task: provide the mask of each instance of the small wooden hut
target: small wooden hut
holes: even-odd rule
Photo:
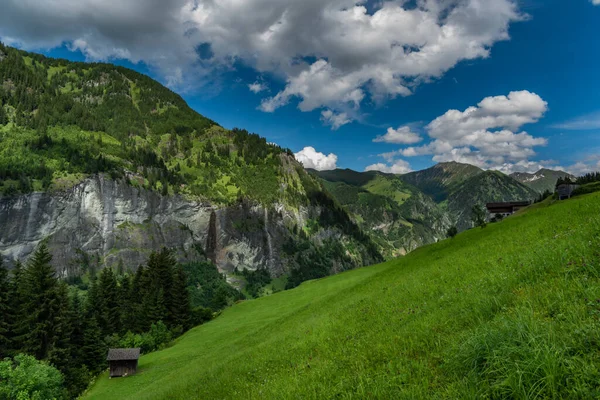
[[[127,349],[109,349],[107,360],[109,362],[110,372],[110,377],[121,377],[135,374],[137,371],[138,361],[140,354],[140,348],[131,348]]]
[[[557,191],[559,200],[563,200],[571,198],[572,195],[575,190],[581,186],[579,185],[566,183],[558,186],[556,190]]]

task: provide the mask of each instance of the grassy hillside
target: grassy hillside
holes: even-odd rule
[[[470,230],[452,239],[418,249],[404,258],[306,283],[296,289],[237,305],[225,311],[221,317],[184,335],[170,348],[141,357],[138,376],[109,380],[105,373],[84,398],[88,399],[327,398],[517,398],[599,398],[600,388],[600,194],[593,194],[558,203],[541,203],[520,214],[482,229]]]
[[[332,171],[311,171],[312,174],[319,177],[330,194],[342,205],[353,214],[365,232],[368,232],[380,248],[385,257],[389,259],[403,255],[424,244],[432,243],[441,238],[445,237],[446,230],[450,224],[450,219],[433,201],[430,197],[425,195],[418,189],[404,182],[400,176],[378,172],[359,172],[348,170],[334,170]]]

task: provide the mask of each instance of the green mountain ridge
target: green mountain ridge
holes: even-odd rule
[[[309,171],[321,179],[327,189],[355,218],[364,231],[370,233],[387,259],[405,254],[422,245],[435,242],[446,237],[447,229],[454,224],[461,231],[472,227],[472,208],[476,205],[482,206],[489,202],[517,201],[531,201],[540,196],[537,192],[509,176],[497,171],[484,171],[471,165],[452,162],[438,164],[428,169],[401,175],[388,174],[372,171],[363,173],[350,170],[316,171]]]
[[[528,201],[534,201],[538,196],[537,192],[512,178],[498,171],[486,171],[475,175],[463,182],[451,192],[448,198],[447,204],[448,210],[455,219],[458,229],[463,230],[471,228],[472,208],[476,205],[483,206],[489,202]]]
[[[325,187],[355,218],[364,231],[369,233],[380,247],[383,254],[388,259],[404,255],[424,244],[432,243],[444,237],[447,229],[450,225],[450,219],[433,201],[430,197],[424,194],[418,189],[404,182],[401,176],[372,171],[362,173],[350,170],[318,171],[310,170],[312,174],[322,179]]]
[[[368,236],[364,235],[343,209],[325,193],[320,182],[307,173],[289,150],[267,143],[264,138],[240,129],[227,130],[191,109],[180,96],[148,77],[131,70],[109,64],[71,62],[22,51],[0,44],[0,201],[3,205],[0,220],[10,224],[11,229],[0,233],[0,253],[12,259],[24,259],[32,250],[32,244],[49,238],[51,247],[62,255],[54,261],[64,260],[63,271],[79,273],[71,264],[78,264],[80,250],[86,258],[117,261],[119,255],[132,262],[145,257],[145,252],[165,244],[172,238],[187,237],[188,248],[178,251],[190,255],[196,249],[217,261],[229,274],[236,268],[267,268],[275,276],[300,271],[293,276],[295,282],[377,262],[381,257]],[[175,210],[201,211],[205,214],[191,230],[185,217],[172,221],[164,209],[172,204]],[[64,209],[66,214],[53,217],[64,220],[59,226],[45,224],[47,216]],[[73,228],[90,235],[80,242]],[[95,200],[80,211],[87,200],[85,193],[91,193]],[[148,207],[135,207],[138,201]]]
[[[402,175],[402,179],[406,182],[418,188],[431,197],[437,202],[442,202],[447,199],[451,192],[457,189],[459,185],[468,179],[483,172],[480,168],[468,164],[464,164],[456,162],[449,162],[447,163],[440,163],[422,171],[417,171]]]

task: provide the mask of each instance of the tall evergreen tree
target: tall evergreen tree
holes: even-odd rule
[[[149,292],[147,286],[147,280],[146,268],[143,266],[139,266],[133,278],[131,288],[130,298],[132,299],[131,304],[133,314],[132,331],[136,333],[141,333],[147,330],[151,324],[147,316],[143,313],[144,303],[148,302]]]
[[[10,348],[10,318],[13,312],[11,308],[11,304],[9,296],[11,291],[9,282],[8,271],[3,264],[2,258],[0,256],[0,360],[8,356]]]
[[[42,243],[35,252],[23,273],[22,280],[19,290],[23,303],[19,315],[19,321],[17,327],[20,341],[23,351],[34,356],[38,359],[42,360],[47,358],[56,338],[55,330],[59,331],[61,327],[62,302],[59,293],[58,281],[53,268],[50,264],[52,258],[46,245]]]
[[[101,328],[105,336],[108,336],[114,333],[119,333],[121,330],[121,314],[119,298],[120,294],[118,288],[116,278],[111,268],[104,268],[101,273],[98,284],[98,301],[99,301]]]
[[[107,349],[102,338],[102,332],[95,318],[90,316],[86,321],[83,340],[82,354],[86,361],[86,364],[92,373],[99,373],[104,368]]]
[[[8,297],[10,304],[10,309],[11,313],[7,315],[9,326],[9,330],[11,346],[10,351],[12,355],[19,353],[21,348],[19,339],[17,335],[19,319],[20,309],[23,303],[20,290],[22,286],[22,277],[23,267],[20,261],[17,261],[12,271],[12,279],[10,280],[9,293]]]
[[[120,294],[119,297],[120,301],[121,317],[121,326],[123,332],[132,331],[135,329],[135,313],[134,306],[135,298],[133,295],[131,288],[131,278],[129,274],[121,276],[119,290]]]
[[[190,318],[191,312],[190,295],[187,286],[187,275],[181,266],[175,268],[172,287],[170,295],[171,301],[171,308],[170,313],[172,326],[180,326],[184,329],[188,329],[190,326]]]
[[[69,376],[69,370],[72,361],[73,343],[71,342],[73,330],[72,323],[73,319],[67,285],[63,282],[59,282],[56,288],[56,293],[55,297],[56,307],[59,311],[53,322],[53,336],[51,346],[48,355],[48,360],[67,377]]]

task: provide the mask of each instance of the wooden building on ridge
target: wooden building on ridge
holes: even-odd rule
[[[109,349],[107,360],[109,362],[110,372],[110,377],[122,377],[130,375],[134,375],[137,371],[138,361],[140,354],[140,348],[130,348],[128,349]]]
[[[486,203],[486,207],[488,212],[491,216],[501,215],[502,217],[506,217],[511,215],[523,208],[528,206],[532,203],[529,201],[515,201],[513,202]]]
[[[558,196],[559,200],[562,200],[569,199],[572,195],[575,190],[581,186],[579,185],[566,183],[559,185],[556,189]]]

